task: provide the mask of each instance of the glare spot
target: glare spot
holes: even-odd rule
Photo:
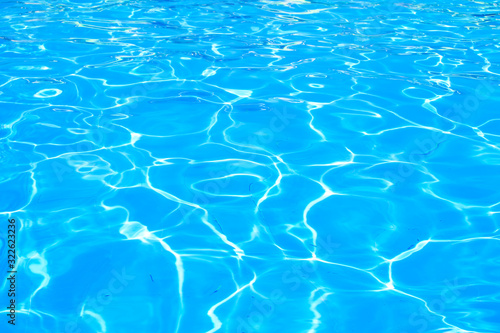
[[[62,92],[61,90],[57,89],[45,89],[38,92],[34,95],[34,97],[39,98],[50,98],[55,97],[61,94]]]

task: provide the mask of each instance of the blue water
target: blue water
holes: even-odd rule
[[[251,332],[343,333],[500,332],[500,1],[453,0],[355,1],[244,1],[80,1],[0,1],[0,150],[1,270],[7,271],[7,219],[17,220],[16,326],[8,323],[8,280],[1,284],[1,332],[72,333],[146,333]]]

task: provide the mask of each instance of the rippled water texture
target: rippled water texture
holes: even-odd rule
[[[17,326],[6,325],[7,282],[2,283],[1,331],[48,333],[131,333],[264,332],[343,333],[500,332],[500,158],[499,1],[244,1],[0,1],[0,96],[1,138],[0,209],[3,213],[0,232],[5,235],[8,217],[18,220]],[[1,270],[7,269],[5,236],[1,239]]]

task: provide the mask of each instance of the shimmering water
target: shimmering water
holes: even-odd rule
[[[1,286],[2,332],[101,333],[293,332],[326,333],[500,332],[500,107],[500,10],[499,1],[232,1],[0,1],[0,95],[1,139],[0,208],[3,213],[1,235],[6,236],[8,217],[17,219],[17,326],[7,324],[7,281]],[[7,270],[6,237],[2,237],[1,269]]]

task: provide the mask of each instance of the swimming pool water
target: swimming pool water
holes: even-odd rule
[[[8,324],[9,280],[4,279],[1,292],[2,332],[68,333],[143,333],[251,332],[343,333],[500,332],[500,86],[500,2],[468,0],[344,1],[257,1],[33,0],[29,1],[0,1],[0,152],[1,268],[7,272],[7,219],[16,219],[16,325]]]

